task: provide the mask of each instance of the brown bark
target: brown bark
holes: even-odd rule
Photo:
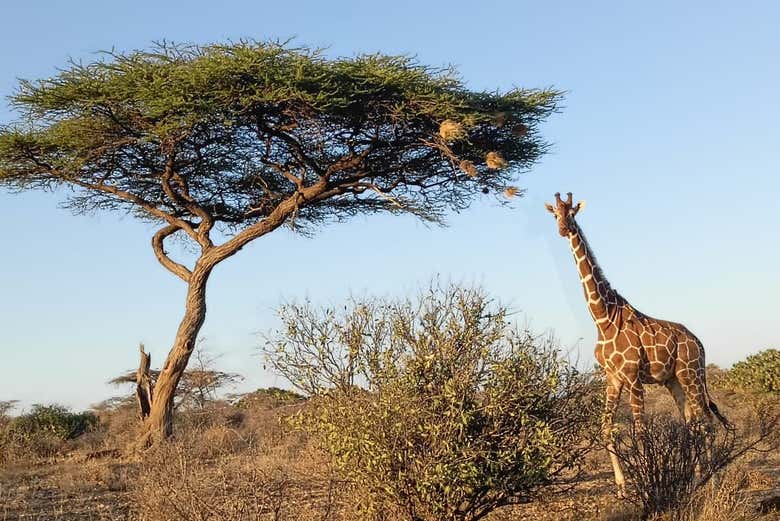
[[[139,367],[136,374],[136,395],[139,408],[139,418],[142,420],[149,416],[153,400],[152,381],[150,372],[151,358],[151,354],[144,351],[144,345],[140,343],[140,360]]]
[[[204,265],[199,261],[190,277],[186,299],[184,316],[180,324],[171,350],[154,386],[154,398],[138,444],[143,448],[169,437],[172,433],[173,410],[175,390],[185,370],[190,357],[195,347],[198,334],[206,317],[206,287],[213,265]]]

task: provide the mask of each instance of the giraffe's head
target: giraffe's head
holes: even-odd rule
[[[556,218],[560,235],[566,237],[575,230],[574,223],[574,218],[577,213],[584,208],[585,202],[581,201],[574,205],[572,201],[572,193],[567,193],[567,198],[565,201],[560,198],[560,193],[556,193],[555,196],[556,201],[554,206],[545,202],[546,209]]]

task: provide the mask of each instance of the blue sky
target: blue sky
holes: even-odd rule
[[[485,202],[449,219],[449,228],[429,228],[411,218],[371,217],[326,227],[311,240],[282,231],[259,240],[217,268],[210,285],[208,318],[201,334],[211,353],[222,354],[220,366],[246,375],[245,389],[284,383],[261,369],[258,333],[276,325],[274,309],[284,299],[306,298],[336,304],[350,293],[405,295],[435,276],[483,285],[538,330],[551,329],[589,365],[596,338],[566,241],[560,238],[543,205],[557,191],[571,191],[589,204],[578,219],[613,286],[641,310],[653,316],[683,322],[704,341],[709,361],[726,366],[760,349],[780,345],[777,323],[780,249],[777,238],[780,105],[777,101],[780,7],[776,2],[487,2],[207,1],[63,2],[31,0],[4,4],[0,23],[0,95],[12,94],[18,78],[49,77],[70,57],[89,60],[96,50],[141,48],[158,39],[203,43],[242,38],[296,38],[299,43],[327,47],[332,56],[363,52],[408,53],[431,65],[455,64],[471,89],[551,86],[568,91],[562,113],[553,116],[542,131],[554,145],[550,154],[518,183],[528,194],[506,209]],[[0,219],[4,224],[0,265],[0,399],[21,399],[23,404],[54,401],[81,408],[117,393],[105,380],[136,365],[138,341],[144,341],[159,365],[167,352],[181,314],[184,285],[157,264],[148,242],[153,231],[148,225],[117,215],[74,216],[58,207],[58,194],[0,192]],[[6,103],[1,102],[0,122],[14,119]]]

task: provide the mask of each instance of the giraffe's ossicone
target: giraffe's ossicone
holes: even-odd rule
[[[704,348],[699,339],[682,324],[653,318],[637,310],[611,287],[598,264],[574,216],[584,207],[584,202],[573,204],[571,192],[564,201],[556,192],[555,205],[545,204],[546,208],[556,219],[560,235],[568,240],[578,269],[588,308],[597,328],[598,338],[594,355],[605,372],[607,384],[604,430],[617,484],[621,494],[625,482],[621,467],[612,447],[613,416],[624,388],[628,391],[636,432],[644,432],[644,384],[662,384],[669,390],[686,421],[702,420],[711,425],[713,415],[726,426],[730,426],[708,394],[706,382]]]

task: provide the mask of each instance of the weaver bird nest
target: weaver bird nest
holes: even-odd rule
[[[489,152],[486,156],[486,163],[487,167],[491,169],[496,170],[502,169],[507,167],[507,163],[505,159],[497,152]]]
[[[461,140],[467,137],[467,132],[461,124],[453,120],[447,119],[440,124],[439,131],[440,136],[446,141],[456,141]]]
[[[459,163],[459,168],[470,177],[476,177],[478,173],[477,169],[473,162],[468,160],[464,160]]]

